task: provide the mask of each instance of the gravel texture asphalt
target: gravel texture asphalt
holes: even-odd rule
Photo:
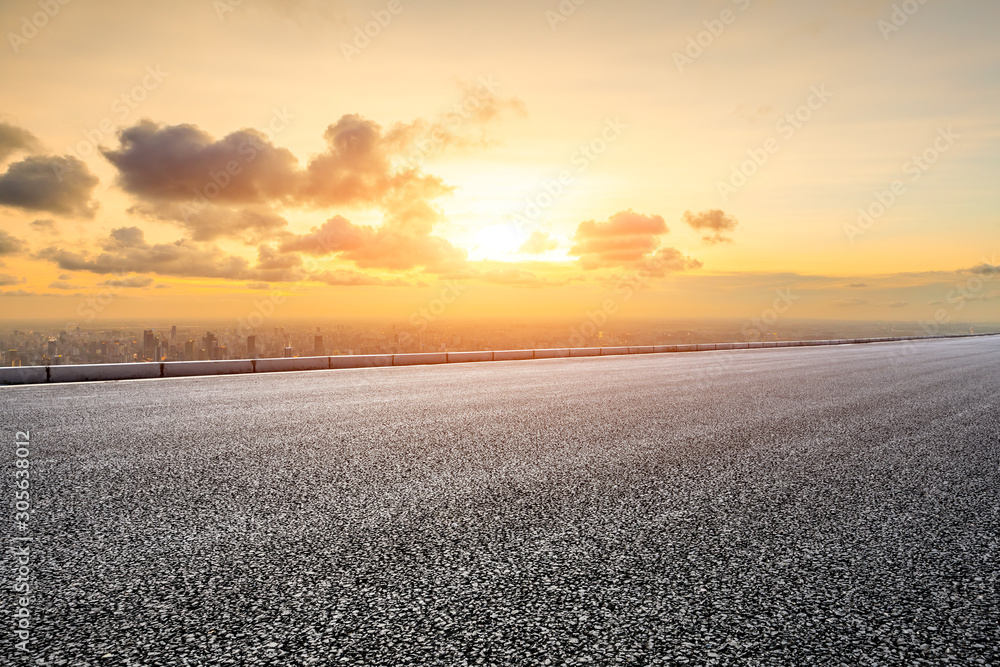
[[[31,455],[31,638],[28,652],[15,650],[11,557],[4,558],[0,663],[16,665],[643,665],[1000,665],[1000,338],[980,338],[853,346],[599,358],[0,388],[9,514],[14,515],[14,431],[30,431]]]

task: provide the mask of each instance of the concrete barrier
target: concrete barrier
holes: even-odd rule
[[[439,353],[420,353],[400,354],[392,355],[392,366],[398,366],[429,365],[443,364],[447,363],[447,353],[443,352]]]
[[[459,363],[482,362],[494,361],[494,353],[490,351],[481,351],[479,352],[451,352],[447,353],[447,363]]]
[[[456,363],[605,356],[614,355],[667,353],[718,350],[736,350],[787,347],[858,344],[899,341],[994,336],[1000,334],[958,334],[950,335],[799,341],[757,341],[746,343],[724,343],[595,348],[491,351],[384,355],[358,355],[247,360],[176,362],[160,362],[13,367],[0,368],[0,385],[34,384],[197,376],[304,370],[347,369]]]
[[[157,378],[161,377],[161,364],[157,362],[143,362],[139,363],[105,364],[58,365],[49,367],[49,382],[76,382]]]
[[[0,368],[0,385],[10,385],[33,384],[45,383],[48,379],[46,366],[27,366],[25,367],[6,367]]]
[[[249,360],[206,360],[204,361],[180,361],[163,363],[163,377],[183,377],[204,376],[253,373],[253,363]]]
[[[493,352],[493,361],[504,361],[529,360],[534,359],[534,350],[506,350],[504,351],[497,351]]]
[[[342,356],[333,356],[329,358],[329,368],[334,369],[351,369],[381,367],[389,367],[393,365],[393,355],[346,355]]]
[[[262,359],[255,360],[255,372],[280,372],[291,371],[324,370],[330,368],[330,357],[324,356],[322,357],[301,357]]]
[[[558,349],[552,349],[534,350],[534,359],[540,359],[566,358],[570,357],[570,349],[566,348],[560,348]]]

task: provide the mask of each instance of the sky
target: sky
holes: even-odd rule
[[[450,294],[444,317],[583,318],[595,312],[622,318],[756,317],[780,301],[786,317],[856,320],[1000,321],[1000,46],[995,37],[1000,5],[992,0],[855,0],[527,1],[151,0],[7,0],[0,8],[0,322],[42,318],[75,323],[128,318],[239,318],[270,305],[283,317],[405,318]]]

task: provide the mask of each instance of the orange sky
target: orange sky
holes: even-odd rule
[[[132,4],[108,0],[49,5],[17,0],[0,5],[4,42],[0,67],[0,319],[144,317],[242,317],[262,299],[282,294],[282,316],[406,317],[454,285],[461,286],[447,316],[576,317],[613,303],[616,317],[756,316],[783,294],[795,294],[788,316],[807,318],[926,320],[945,314],[952,319],[999,320],[1000,49],[994,39],[1000,5],[991,1],[899,3],[864,0],[726,0],[678,2],[382,2],[186,0]]]

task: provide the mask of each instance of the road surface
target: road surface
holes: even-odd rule
[[[664,664],[775,665],[998,664],[1000,658],[1000,337],[867,345],[596,358],[4,388],[0,390],[9,514],[14,518],[15,431],[30,432],[31,522],[7,535],[31,537],[30,650],[15,650],[14,558],[3,569],[1,653],[17,664],[133,665],[575,665]]]

